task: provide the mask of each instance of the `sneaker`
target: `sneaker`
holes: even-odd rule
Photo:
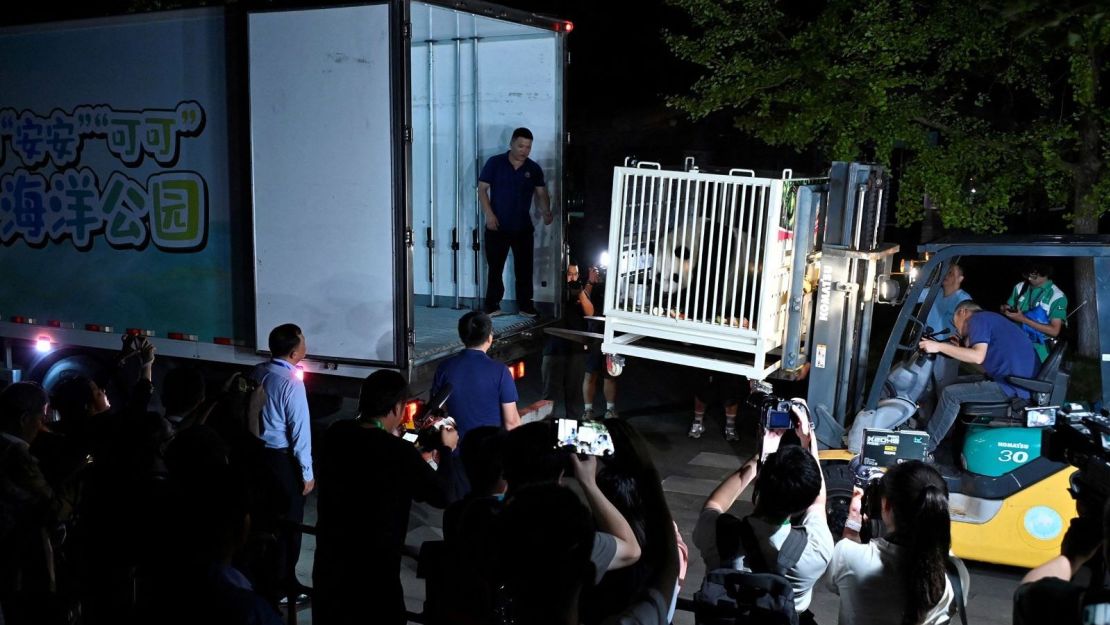
[[[493,308],[487,308],[485,311],[487,315],[491,317],[495,317],[500,316],[504,314],[502,310],[498,306]]]
[[[615,409],[607,409],[604,415],[603,419],[615,419],[619,418],[619,415]]]
[[[294,602],[295,608],[300,608],[307,605],[309,603],[310,599],[308,595],[300,592],[296,597]],[[278,604],[283,608],[287,608],[289,603],[289,597],[283,595]]]
[[[526,317],[531,318],[535,318],[539,316],[539,314],[533,307],[525,308],[521,307],[518,311],[520,315]]]
[[[689,429],[688,434],[689,437],[695,439],[699,439],[702,435],[705,429],[702,420],[694,420]]]
[[[594,419],[593,410],[592,408],[586,408],[582,414],[581,419],[584,421],[589,421]]]
[[[739,439],[735,425],[726,425],[724,429],[724,437],[726,441],[736,441]]]

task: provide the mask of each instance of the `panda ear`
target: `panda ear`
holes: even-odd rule
[[[680,246],[675,248],[674,255],[683,259],[684,260],[690,260],[690,252],[688,248],[684,246]]]

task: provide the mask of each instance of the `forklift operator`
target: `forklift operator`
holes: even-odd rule
[[[975,302],[968,300],[957,305],[953,315],[953,322],[962,344],[924,340],[920,341],[919,348],[929,354],[939,353],[959,361],[982,366],[987,378],[983,381],[952,384],[943,389],[937,407],[926,425],[932,452],[947,434],[959,413],[961,404],[965,402],[988,402],[1007,401],[1013,397],[1029,398],[1029,392],[1003,382],[1010,375],[1029,378],[1036,374],[1039,362],[1031,342],[1023,331],[1000,314],[982,310]]]

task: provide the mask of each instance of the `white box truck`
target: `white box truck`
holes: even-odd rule
[[[260,361],[272,326],[297,322],[308,338],[307,370],[356,379],[379,367],[406,371],[415,382],[426,381],[437,361],[459,349],[455,323],[464,310],[480,306],[485,284],[481,211],[475,193],[478,171],[488,157],[507,150],[512,129],[525,125],[536,135],[531,157],[543,167],[557,220],[547,227],[537,217],[534,279],[536,304],[550,318],[558,313],[565,250],[561,210],[566,22],[478,2],[397,0],[348,6],[260,11],[205,8],[0,29],[0,327],[7,375],[38,378],[119,347],[123,331],[152,335],[162,356],[240,365]],[[539,321],[508,315],[495,319],[500,358],[518,357],[539,342]],[[506,269],[507,300],[514,299],[510,264]]]

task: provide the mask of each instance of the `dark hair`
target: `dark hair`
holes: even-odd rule
[[[458,334],[465,347],[470,348],[478,347],[485,343],[492,333],[493,328],[492,321],[489,315],[481,311],[470,311],[461,317],[458,324]]]
[[[506,586],[512,600],[511,607],[516,621],[522,623],[551,622],[553,616],[570,610],[576,598],[575,591],[592,583],[594,573],[591,556],[596,529],[590,512],[573,491],[556,484],[540,484],[524,488],[510,499],[501,515],[500,531],[503,538],[499,555]]]
[[[0,428],[9,431],[14,428],[22,429],[22,419],[27,415],[37,411],[41,411],[48,402],[47,394],[37,383],[29,382],[18,382],[4,388],[0,393]]]
[[[503,430],[496,426],[479,426],[468,431],[459,443],[459,452],[461,461],[473,493],[478,496],[492,495],[503,476],[504,454],[506,438]]]
[[[90,405],[94,403],[94,388],[99,388],[91,378],[81,375],[76,375],[62,379],[55,387],[51,395],[50,402],[58,413],[59,418],[62,423],[70,425],[86,416]]]
[[[282,358],[289,355],[301,342],[303,334],[300,328],[296,325],[291,323],[287,323],[278,326],[272,329],[268,337],[269,350],[274,358]]]
[[[410,394],[406,379],[398,371],[383,369],[374,372],[367,377],[362,384],[358,404],[359,415],[363,418],[374,418],[386,415],[400,402],[408,398]]]
[[[1031,273],[1035,273],[1040,276],[1051,278],[1053,274],[1053,267],[1049,264],[1042,261],[1030,261],[1025,264],[1023,268],[1022,275],[1027,276]]]
[[[518,138],[522,138],[526,139],[530,141],[534,140],[532,132],[528,128],[524,127],[519,127],[514,130],[511,137],[510,144]]]
[[[537,421],[519,426],[508,432],[504,451],[503,470],[511,492],[529,484],[556,482],[567,466],[568,459],[565,452],[553,448],[556,438],[553,421]]]
[[[822,481],[821,468],[810,451],[797,445],[784,445],[775,452],[769,455],[762,465],[755,482],[755,514],[772,522],[783,522],[788,518],[804,511],[812,504],[820,492]]]
[[[185,366],[176,368],[168,372],[163,380],[161,396],[162,404],[167,415],[182,415],[194,409],[205,400],[206,393],[204,376],[197,368]]]
[[[945,564],[951,543],[951,537],[947,487],[945,481],[935,469],[920,461],[911,461],[893,466],[882,478],[882,497],[890,508],[894,523],[894,531],[889,540],[907,550],[898,568],[906,597],[902,620],[903,625],[913,625],[921,623],[927,613],[940,601],[946,586]]]

